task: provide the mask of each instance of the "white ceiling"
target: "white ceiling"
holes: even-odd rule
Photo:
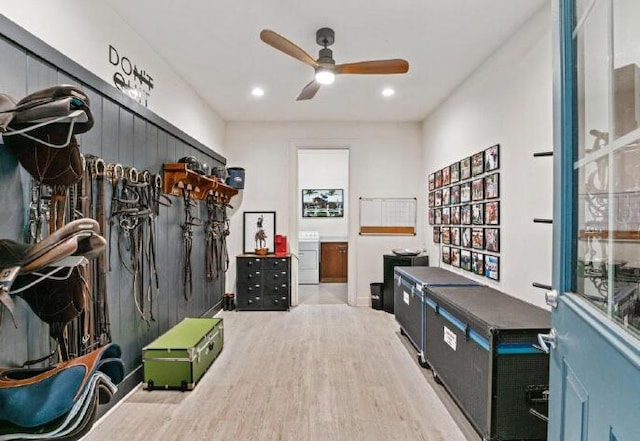
[[[194,0],[183,2],[172,0],[104,0],[182,77],[227,121],[338,121],[418,121],[423,119],[440,103],[523,23],[548,0],[325,0],[314,2],[298,0]],[[337,64],[375,59],[404,58],[410,62],[409,74],[401,75],[340,75],[332,86],[323,86],[313,100],[296,102],[297,93],[313,78],[313,69],[261,42],[258,33],[263,29],[270,29],[293,41],[316,59],[320,48],[315,41],[315,31],[322,27],[331,27],[335,30],[334,58]],[[249,91],[255,86],[263,87],[266,95],[259,100],[251,96]],[[383,98],[380,91],[387,86],[395,87],[396,93],[392,98]]]

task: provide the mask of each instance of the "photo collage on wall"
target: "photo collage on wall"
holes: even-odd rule
[[[428,175],[428,221],[433,229],[433,242],[441,245],[442,262],[497,281],[500,279],[500,182],[498,169],[500,164],[500,146],[497,144]]]

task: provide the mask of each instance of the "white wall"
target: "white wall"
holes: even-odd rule
[[[346,239],[348,235],[349,208],[351,203],[349,199],[349,149],[300,149],[298,153],[298,188],[299,202],[297,210],[298,214],[298,231],[319,231],[322,240],[335,240]],[[301,217],[302,209],[302,189],[343,189],[343,196],[344,216],[333,218],[305,218]]]
[[[350,157],[349,201],[357,201],[359,197],[418,197],[421,201],[424,196],[420,193],[425,180],[421,162],[421,123],[344,123],[334,122],[312,123],[253,123],[231,122],[227,124],[225,142],[229,164],[246,167],[246,183],[242,204],[231,219],[231,235],[229,239],[229,252],[232,257],[242,250],[242,211],[273,210],[277,212],[277,232],[296,238],[298,220],[297,149],[301,147],[348,148]],[[369,305],[369,283],[383,281],[382,255],[394,248],[423,246],[423,236],[398,236],[362,237],[358,235],[358,203],[348,205],[349,217],[349,287],[351,304]],[[234,291],[236,262],[232,262],[227,278],[228,290]],[[296,252],[296,241],[291,241],[291,251]],[[424,230],[419,223],[419,232]]]
[[[551,251],[552,241],[551,224],[533,224],[532,218],[552,218],[552,157],[533,158],[533,152],[552,150],[552,112],[551,13],[550,6],[545,6],[497,51],[423,123],[423,177],[452,163],[495,144],[501,144],[500,184],[501,222],[501,279],[498,283],[479,276],[475,278],[502,291],[544,307],[544,291],[531,286],[532,281],[551,285]],[[432,265],[437,265],[440,248],[431,241],[432,228],[428,228],[429,247]],[[471,273],[439,263],[444,267],[473,278]]]
[[[113,76],[118,70],[109,60],[109,45],[115,46],[120,56],[126,56],[153,77],[154,86],[151,90],[147,105],[149,109],[215,151],[223,155],[224,122],[218,114],[204,102],[200,96],[184,81],[140,38],[136,32],[117,15],[103,1],[63,0],[49,1],[27,0],[2,0],[0,12],[11,20],[107,82],[113,85]]]

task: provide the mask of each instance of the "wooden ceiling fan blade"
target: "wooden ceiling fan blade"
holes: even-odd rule
[[[260,39],[265,43],[280,51],[305,63],[314,67],[317,67],[318,63],[306,52],[298,46],[284,37],[273,31],[265,29],[260,32]]]
[[[316,94],[320,88],[321,84],[314,80],[313,80],[304,87],[299,94],[296,99],[297,101],[306,100],[312,99]]]
[[[406,60],[400,59],[391,59],[387,60],[380,60],[351,63],[335,65],[335,74],[402,74],[408,72],[409,68],[409,64]]]

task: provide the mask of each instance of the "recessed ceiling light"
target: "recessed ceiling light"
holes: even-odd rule
[[[264,91],[262,88],[258,87],[254,87],[251,92],[252,95],[256,97],[260,97],[264,96]]]
[[[390,88],[386,88],[382,91],[382,95],[386,97],[390,97],[394,95],[395,93],[394,89]]]

